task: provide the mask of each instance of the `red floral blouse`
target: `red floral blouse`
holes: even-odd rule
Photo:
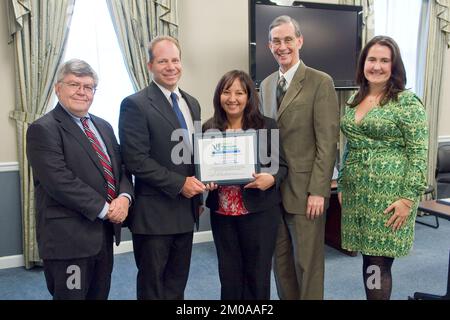
[[[244,215],[249,213],[244,204],[241,190],[240,186],[236,185],[230,186],[219,186],[218,189],[219,205],[217,213],[224,215],[231,216],[237,216]]]

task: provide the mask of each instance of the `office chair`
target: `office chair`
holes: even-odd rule
[[[437,186],[437,190],[431,185],[425,190],[424,195],[431,194],[433,200],[436,199],[436,193],[438,199],[446,198],[450,198],[450,142],[439,143],[437,155],[437,163],[435,175]],[[434,225],[423,222],[416,219],[416,222],[436,229],[439,227],[439,221],[437,216],[434,217],[436,222]],[[417,218],[422,217],[418,215]]]
[[[436,171],[437,193],[438,198],[450,198],[450,142],[444,142],[439,145],[438,149],[437,166]]]
[[[431,194],[432,200],[436,199],[436,193],[438,199],[446,198],[450,198],[450,142],[444,142],[439,144],[437,154],[436,171],[435,175],[436,179],[436,189],[430,184],[423,194]],[[416,219],[416,222],[435,229],[439,228],[439,218],[435,215],[436,223],[433,225]],[[417,218],[421,217],[423,215],[417,215]]]
[[[447,291],[445,295],[441,296],[433,294],[426,293],[420,292],[415,292],[413,296],[414,297],[408,297],[408,300],[450,300],[450,254],[449,256],[449,262],[447,280]]]
[[[438,227],[439,229],[439,221],[437,216],[433,216],[435,217],[435,224],[431,224],[418,220],[418,218],[420,218],[423,216],[428,216],[428,214],[426,214],[418,210],[418,215],[417,215],[416,219],[416,223],[417,223],[437,229]],[[424,191],[424,195],[432,194],[431,195],[431,196],[433,200],[436,199],[436,194],[435,189],[432,185],[428,185],[427,189]],[[422,214],[419,215],[419,212],[420,213]]]

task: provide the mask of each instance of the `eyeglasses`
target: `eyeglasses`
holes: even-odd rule
[[[60,82],[67,86],[70,90],[75,92],[82,89],[86,94],[91,95],[95,94],[95,93],[97,89],[94,87],[90,85],[83,85],[79,83],[71,82]]]
[[[289,37],[287,37],[283,39],[275,38],[270,41],[271,42],[273,46],[278,47],[283,43],[287,46],[293,46],[294,42],[295,42],[295,38]]]

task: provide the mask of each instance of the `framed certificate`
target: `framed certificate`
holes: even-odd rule
[[[213,182],[219,185],[244,184],[254,180],[253,173],[258,172],[257,133],[254,129],[240,132],[230,132],[210,131],[194,134],[193,144],[194,148],[194,156],[197,179],[205,183]]]

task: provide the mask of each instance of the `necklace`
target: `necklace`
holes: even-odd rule
[[[380,93],[373,95],[368,95],[367,98],[368,104],[372,107],[373,107],[379,104],[382,94]]]

